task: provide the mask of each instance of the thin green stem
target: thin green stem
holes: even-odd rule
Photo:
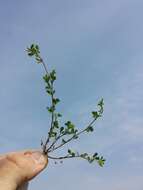
[[[65,134],[66,136],[66,133],[62,133],[64,134],[59,135],[55,140],[50,146],[48,149],[48,152],[51,152],[51,148],[55,145],[57,141],[63,137]]]
[[[45,70],[48,76],[48,73],[49,75],[47,67],[45,63],[41,57],[41,63],[42,63]]]
[[[58,157],[48,156],[48,158],[58,160],[70,158],[74,158],[81,157],[80,155],[78,156],[79,155],[75,156],[71,156],[67,155],[68,156]]]
[[[49,142],[50,138],[50,134],[52,131],[53,127],[54,115],[54,111],[52,111],[51,122],[51,126],[49,131],[48,136],[43,146],[43,151],[46,155],[47,151],[47,145]],[[48,84],[50,85],[52,90],[51,99],[52,107],[54,107],[54,103],[53,98],[54,100],[53,87],[53,83],[50,83],[52,84]],[[49,75],[47,67],[45,63],[41,57],[41,62],[45,70],[47,75]]]

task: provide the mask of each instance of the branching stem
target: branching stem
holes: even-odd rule
[[[98,118],[94,118],[96,119],[92,120],[92,122],[90,122],[88,126],[84,129],[77,133],[76,136],[78,136],[86,131],[89,126],[93,125],[93,124],[96,120]],[[52,152],[59,148],[63,146],[69,142],[74,139],[75,135],[72,136],[72,137],[67,140],[65,140],[67,141],[63,143],[53,149]],[[49,152],[51,152],[50,150]]]

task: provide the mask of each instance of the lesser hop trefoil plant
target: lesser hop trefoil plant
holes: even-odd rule
[[[45,76],[44,74],[43,79],[45,83],[45,90],[51,101],[51,103],[47,108],[47,110],[50,115],[51,120],[50,123],[49,130],[48,132],[45,140],[41,140],[41,145],[43,153],[50,159],[54,159],[56,164],[58,160],[60,160],[61,164],[64,159],[73,158],[81,158],[86,160],[90,163],[97,162],[101,167],[105,164],[105,159],[96,152],[94,154],[90,155],[86,152],[82,153],[72,150],[71,148],[67,150],[67,152],[62,156],[52,156],[52,153],[58,149],[62,148],[67,144],[74,140],[78,140],[78,139],[80,135],[90,133],[94,131],[95,122],[102,116],[104,109],[104,103],[103,99],[100,100],[97,105],[98,106],[98,110],[97,111],[93,111],[91,112],[92,116],[92,120],[83,128],[79,130],[71,121],[66,121],[62,127],[59,121],[62,116],[62,114],[58,112],[57,111],[56,107],[58,103],[59,105],[60,99],[56,97],[56,92],[54,86],[54,84],[57,78],[56,73],[56,71],[54,70],[49,71],[43,59],[40,54],[40,50],[38,45],[36,44],[32,44],[31,46],[26,49],[28,56],[33,57],[37,63],[43,66],[45,71]]]

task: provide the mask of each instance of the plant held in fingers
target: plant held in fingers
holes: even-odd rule
[[[90,133],[94,131],[94,125],[97,119],[101,117],[103,113],[104,107],[104,103],[102,98],[98,103],[98,108],[100,108],[96,111],[92,111],[91,113],[92,115],[92,119],[87,126],[81,129],[81,130],[77,129],[75,125],[70,121],[66,121],[62,127],[60,124],[60,119],[63,115],[61,113],[57,112],[56,106],[60,101],[60,99],[56,97],[54,85],[54,83],[56,80],[56,72],[55,70],[49,71],[43,59],[40,54],[40,50],[38,45],[34,44],[33,44],[25,50],[27,51],[29,57],[34,57],[36,62],[39,64],[43,65],[45,71],[45,75],[43,77],[46,86],[45,87],[46,91],[48,95],[51,100],[51,103],[47,108],[51,118],[49,130],[45,141],[41,140],[41,146],[44,154],[50,159],[54,159],[56,164],[58,159],[62,164],[62,160],[70,158],[81,158],[86,160],[90,163],[97,162],[101,167],[105,164],[105,159],[101,156],[99,156],[97,152],[92,155],[87,154],[89,153],[81,153],[68,149],[66,154],[62,156],[58,157],[51,156],[51,152],[52,153],[56,150],[61,148],[68,143],[79,138],[80,135]]]

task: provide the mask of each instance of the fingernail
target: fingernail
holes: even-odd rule
[[[43,164],[41,165],[45,164],[46,161],[45,158],[42,153],[38,152],[35,152],[31,154],[31,155],[33,159],[36,163],[37,164]]]

